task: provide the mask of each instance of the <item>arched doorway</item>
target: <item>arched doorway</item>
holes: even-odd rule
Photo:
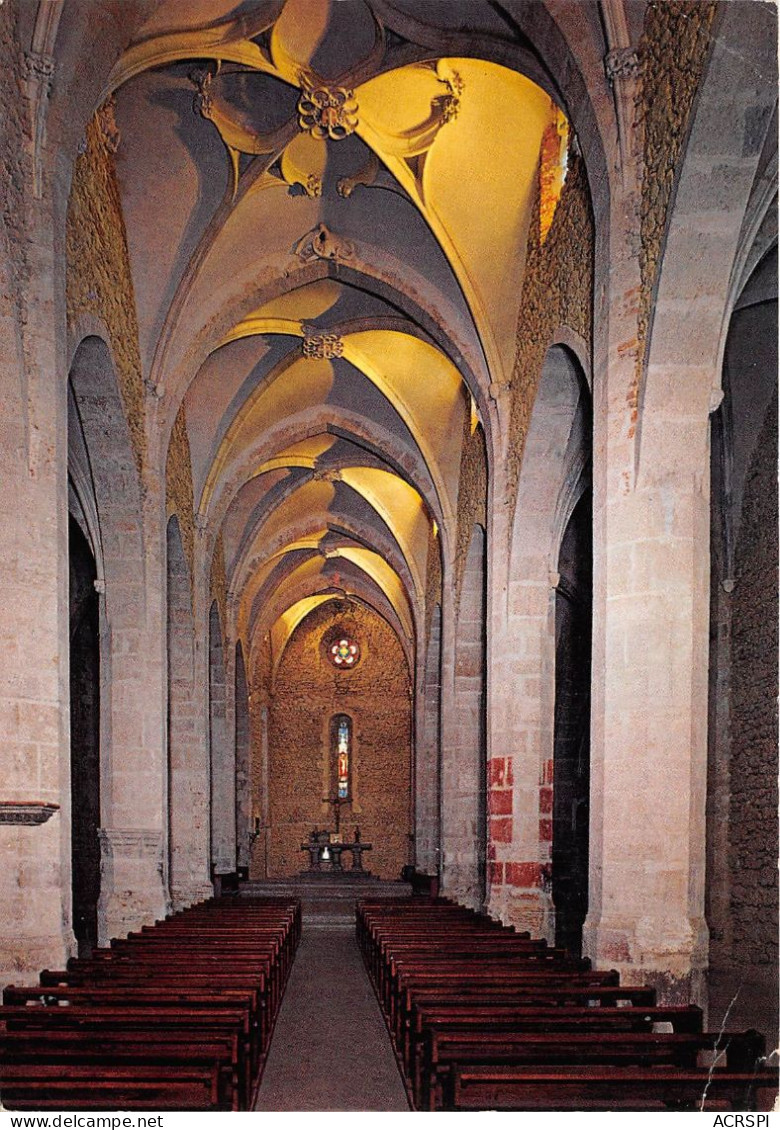
[[[70,691],[70,721],[72,892],[73,926],[80,957],[89,955],[98,942],[98,904],[100,893],[100,845],[98,833],[100,822],[100,650],[98,594],[95,587],[97,572],[94,554],[88,541],[75,519],[70,515],[69,522]]]
[[[554,720],[552,873],[556,944],[576,953],[581,951],[583,926],[588,905],[591,639],[592,633],[592,497],[589,487],[582,495],[567,524],[558,559],[558,581],[555,604],[555,703]]]

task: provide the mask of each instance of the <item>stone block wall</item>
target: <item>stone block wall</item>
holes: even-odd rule
[[[195,541],[194,520],[194,494],[191,459],[184,405],[182,405],[177,415],[171,435],[166,463],[166,508],[168,517],[176,513],[183,548],[186,560],[189,567],[190,577],[194,577],[194,545]]]
[[[693,103],[705,66],[718,4],[699,0],[678,0],[674,4],[653,0],[647,7],[643,32],[638,50],[642,76],[638,114],[643,136],[643,173],[641,203],[641,240],[639,251],[641,278],[638,323],[639,342],[638,365],[642,364],[644,344],[647,338],[653,293],[661,260],[668,212],[678,163],[686,138]]]
[[[487,477],[487,458],[484,433],[480,424],[471,433],[470,414],[466,412],[464,422],[464,432],[459,476],[457,510],[457,529],[455,553],[455,580],[457,599],[459,600],[463,585],[469,551],[475,522],[486,529]]]
[[[334,828],[333,808],[323,803],[323,797],[332,796],[331,720],[335,714],[347,714],[352,720],[352,804],[341,806],[341,837],[348,840],[359,825],[362,840],[375,846],[364,858],[364,866],[382,878],[396,879],[410,858],[411,699],[409,673],[401,645],[388,624],[365,606],[338,601],[326,603],[310,614],[294,632],[278,667],[269,704],[269,802],[268,875],[274,877],[294,875],[308,866],[308,856],[299,849],[314,828]],[[354,670],[336,670],[326,657],[323,643],[334,631],[344,632],[359,643],[362,657]],[[255,798],[255,811],[262,807],[261,799]]]
[[[111,103],[106,103],[94,116],[87,127],[83,148],[75,163],[66,224],[67,269],[66,300],[69,325],[73,325],[82,311],[99,317],[106,326],[138,470],[142,469],[146,450],[144,394],[134,290],[114,157],[119,141]]]
[[[429,533],[428,550],[426,563],[425,620],[425,633],[426,639],[430,639],[435,607],[440,606],[442,597],[442,577],[441,544],[439,537],[434,535],[432,529]]]
[[[13,247],[13,254],[7,254],[7,267],[15,285],[8,285],[2,302],[16,305],[20,323],[24,324],[24,294],[21,286],[29,279],[25,233],[25,190],[31,179],[29,151],[25,127],[25,102],[21,69],[22,52],[18,39],[18,12],[15,5],[7,4],[0,11],[0,63],[3,75],[12,80],[0,85],[0,167],[4,189],[1,203],[3,227],[8,246],[1,249],[6,252]]]
[[[736,997],[731,1018],[741,1025],[753,1025],[768,1033],[777,1032],[778,807],[778,565],[776,260],[762,262],[747,287],[766,301],[741,302],[731,321],[723,369],[724,402],[713,418],[711,496],[711,590],[707,844],[707,920],[710,932],[709,967],[711,1020],[723,1014]]]
[[[210,580],[210,600],[216,601],[219,612],[219,619],[224,634],[225,626],[228,622],[227,615],[227,580],[225,564],[224,542],[221,530],[215,544],[211,565]]]
[[[746,480],[740,534],[736,545],[732,632],[732,734],[730,838],[732,943],[735,962],[778,967],[778,844],[777,821],[778,793],[778,593],[777,396],[776,392],[755,449]]]

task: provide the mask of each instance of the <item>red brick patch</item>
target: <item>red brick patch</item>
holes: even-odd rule
[[[542,842],[552,842],[552,821],[549,819],[540,819],[539,824],[539,840]]]
[[[511,842],[512,836],[512,818],[501,817],[490,819],[490,837],[493,842]]]
[[[540,864],[535,862],[517,863],[507,862],[506,867],[506,881],[508,885],[525,888],[537,887],[541,886]]]
[[[505,758],[495,758],[490,760],[489,765],[489,786],[503,786],[505,782]]]
[[[492,789],[489,795],[490,799],[490,811],[492,815],[511,815],[512,811],[512,791],[509,789]]]
[[[553,791],[551,787],[541,787],[539,793],[539,810],[541,814],[546,815],[550,814],[552,811],[553,799]]]

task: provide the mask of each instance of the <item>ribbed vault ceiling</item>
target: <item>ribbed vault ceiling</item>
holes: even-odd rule
[[[566,123],[547,93],[525,76],[483,59],[433,49],[449,41],[443,21],[448,5],[326,0],[171,1],[161,5],[115,66],[110,81],[123,140],[117,159],[145,368],[162,401],[163,447],[182,404],[190,443],[196,516],[213,544],[221,532],[237,630],[250,644],[267,637],[277,662],[294,627],[321,602],[346,595],[366,601],[413,641],[422,623],[432,543],[445,557],[454,545],[462,445],[483,414],[489,387],[511,379],[524,260],[543,138],[557,137],[562,167]]]

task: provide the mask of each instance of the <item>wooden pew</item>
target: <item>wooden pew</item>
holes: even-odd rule
[[[19,1040],[22,1047],[28,1040],[41,1038],[59,1041],[63,1039],[93,1041],[105,1040],[113,1044],[125,1041],[130,1046],[151,1041],[187,1042],[192,1046],[219,1040],[228,1051],[220,1060],[230,1074],[236,1073],[243,1110],[250,1101],[258,1065],[253,1056],[253,1047],[249,1037],[249,1015],[247,1009],[221,1008],[144,1007],[140,1008],[81,1006],[71,1004],[68,1008],[3,1007],[0,1011],[0,1030],[6,1039]]]
[[[400,1045],[405,1031],[410,1027],[413,1003],[417,1000],[435,1001],[437,997],[451,997],[455,991],[462,999],[484,1004],[508,1002],[538,1007],[577,1005],[591,1009],[603,1006],[615,1006],[621,1001],[630,1006],[639,1007],[655,1005],[655,991],[645,986],[585,985],[569,980],[550,978],[543,982],[523,980],[522,976],[504,975],[498,985],[489,976],[467,978],[458,970],[450,976],[438,973],[435,978],[426,978],[424,974],[410,974],[401,979],[398,996],[394,1000],[394,1006],[388,1015],[389,1023]]]
[[[575,975],[584,978],[604,978],[604,972],[594,973],[590,968],[590,964],[568,959],[565,954],[551,950],[518,948],[493,944],[482,946],[476,941],[469,946],[458,939],[431,949],[405,945],[397,945],[378,951],[378,959],[373,976],[382,997],[393,990],[393,985],[404,970],[448,968],[462,968],[466,971],[477,969],[485,971],[508,969],[527,970],[529,974],[542,975],[548,974]]]
[[[688,1069],[706,1066],[701,1060],[705,1053],[713,1060],[720,1057],[732,1071],[753,1072],[765,1053],[763,1038],[756,1032],[734,1034],[723,1040],[719,1033],[674,1033],[601,1031],[597,1029],[571,1031],[500,1032],[482,1027],[475,1031],[465,1032],[440,1027],[426,1033],[425,1051],[416,1078],[415,1103],[420,1110],[454,1110],[453,1068],[508,1066],[632,1065],[645,1067],[662,1065]]]
[[[218,1007],[228,1004],[236,1004],[248,1007],[250,1019],[250,1038],[264,1051],[268,1037],[267,1013],[263,1009],[256,989],[250,986],[217,987],[203,979],[193,982],[182,979],[173,984],[146,981],[124,985],[89,984],[81,986],[7,987],[2,995],[7,1004],[54,1005],[65,1008],[69,1003],[123,1006],[147,1006],[153,1008],[159,1005]]]
[[[2,1095],[4,1106],[12,1110],[216,1110],[221,1109],[219,1099],[219,1072],[216,1064],[198,1065],[169,1065],[151,1066],[138,1064],[106,1066],[87,1064],[68,1064],[67,1073],[63,1073],[63,1065],[2,1063]]]
[[[701,1011],[694,1006],[657,1006],[653,989],[646,986],[620,986],[616,971],[592,974],[587,962],[573,963],[552,947],[513,937],[513,932],[470,912],[460,912],[450,904],[417,902],[412,906],[359,903],[356,909],[356,933],[416,1109],[697,1109],[705,1092],[707,1109],[770,1109],[777,1092],[777,1070],[762,1067],[763,1044],[758,1033],[703,1033]],[[672,1028],[671,1033],[654,1030],[662,1021]]]
[[[246,1079],[241,1072],[236,1034],[221,1036],[199,1034],[196,1038],[151,1030],[134,1037],[125,1031],[111,1032],[103,1030],[98,1035],[75,1031],[0,1034],[0,1087],[9,1066],[29,1067],[58,1066],[67,1075],[73,1065],[103,1067],[109,1074],[115,1066],[171,1068],[173,1073],[180,1067],[197,1067],[205,1071],[217,1070],[216,1109],[238,1111],[248,1099]]]
[[[720,1068],[681,1069],[670,1067],[579,1066],[559,1067],[462,1066],[452,1066],[452,1109],[457,1111],[474,1110],[655,1110],[659,1109],[765,1111],[772,1109],[778,1090],[778,1068],[759,1068],[752,1072],[738,1072]]]
[[[405,1066],[410,1069],[416,1045],[430,1009],[441,1010],[454,1006],[469,1010],[468,1014],[486,1026],[490,1025],[492,1017],[499,1018],[503,1016],[543,1017],[584,1016],[586,1024],[607,1027],[626,1024],[622,1016],[636,1016],[640,1009],[645,1010],[654,1003],[653,996],[645,991],[637,992],[638,1004],[627,1003],[618,1008],[624,989],[612,993],[613,985],[602,989],[591,987],[583,991],[553,982],[550,987],[529,985],[525,987],[498,985],[467,986],[462,990],[450,983],[439,986],[431,984],[411,987],[404,998],[393,1031],[397,1048]]]
[[[55,1108],[64,1104],[93,1109],[119,1104],[129,1109],[251,1109],[274,1022],[301,928],[300,903],[247,900],[213,900],[129,937],[86,961],[72,960],[65,971],[44,971],[39,987],[7,987],[0,1013],[0,1061],[4,1102],[13,1109]],[[167,1073],[172,1083],[167,1098],[161,1091]],[[68,1091],[60,1075],[72,1082]]]
[[[415,1077],[419,1081],[428,1053],[427,1042],[438,1031],[462,1033],[472,1038],[482,1032],[511,1033],[549,1032],[567,1034],[573,1032],[611,1032],[629,1034],[654,1031],[654,1025],[664,1022],[672,1028],[673,1033],[698,1035],[702,1030],[702,1011],[696,1006],[611,1007],[545,1006],[481,1000],[466,1002],[460,995],[445,999],[421,995],[414,1001],[404,1047],[404,1059],[410,1078]]]
[[[122,985],[128,987],[135,984],[142,988],[150,984],[172,988],[186,985],[208,988],[217,984],[224,988],[248,988],[256,995],[258,1008],[274,1014],[281,998],[282,988],[269,961],[256,959],[246,966],[238,962],[226,972],[223,958],[218,961],[211,959],[205,961],[194,955],[189,957],[180,954],[161,957],[154,961],[142,960],[136,961],[86,964],[72,969],[60,971],[43,971],[40,978],[42,988],[108,987]]]

